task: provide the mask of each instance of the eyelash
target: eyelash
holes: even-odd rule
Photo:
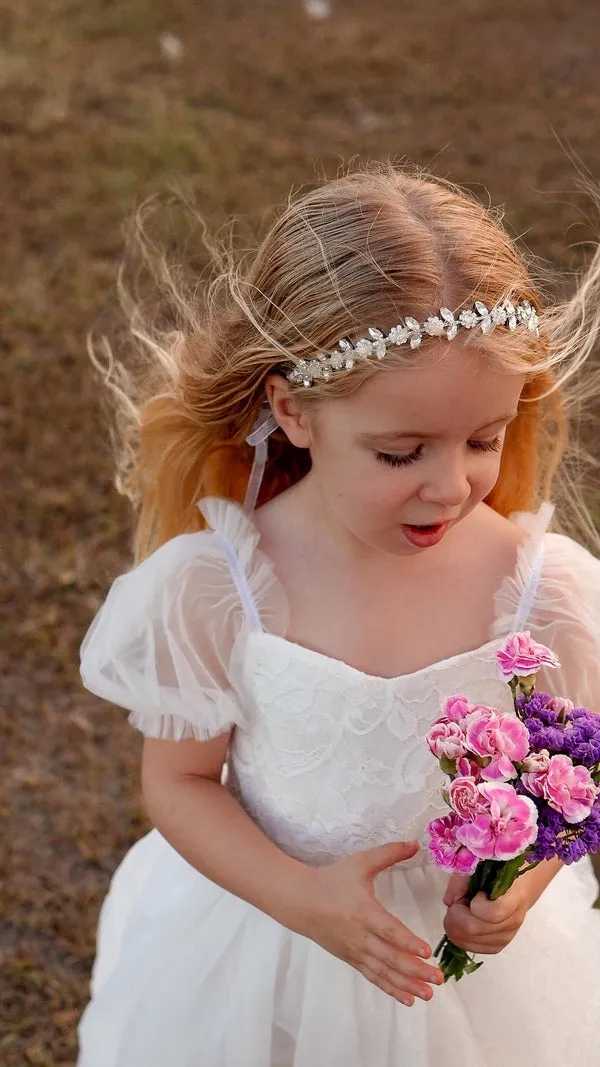
[[[413,452],[403,455],[396,455],[380,452],[375,453],[377,459],[381,462],[393,468],[404,467],[416,462],[420,457],[422,453],[423,446],[421,443]],[[469,446],[475,451],[480,452],[496,452],[500,450],[501,444],[501,437],[499,436],[494,439],[487,441],[474,441],[468,442]]]

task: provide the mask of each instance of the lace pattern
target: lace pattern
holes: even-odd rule
[[[241,653],[242,685],[248,704],[248,730],[236,732],[233,740],[230,784],[246,809],[276,843],[288,853],[311,863],[327,862],[360,849],[398,839],[418,839],[425,845],[425,828],[429,820],[446,811],[440,792],[445,780],[426,746],[425,735],[447,696],[460,690],[474,702],[493,702],[510,711],[510,692],[494,671],[494,652],[501,640],[395,680],[363,675],[347,665],[265,633],[248,634]]]

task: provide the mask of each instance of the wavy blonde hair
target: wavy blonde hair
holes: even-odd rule
[[[489,306],[502,299],[529,300],[540,312],[540,338],[523,328],[461,335],[498,368],[527,375],[517,418],[508,429],[498,481],[487,502],[503,515],[535,507],[544,498],[553,497],[564,526],[577,519],[585,540],[597,540],[581,484],[581,462],[568,466],[569,423],[584,399],[598,396],[600,382],[590,360],[600,324],[600,249],[595,255],[571,298],[544,309],[546,273],[518,248],[502,226],[500,212],[484,208],[472,194],[421,169],[377,163],[339,177],[288,201],[255,252],[237,261],[231,249],[216,249],[203,230],[215,267],[212,282],[187,285],[148,235],[145,210],[138,213],[135,240],[163,296],[160,315],[149,326],[146,311],[120,287],[137,347],[137,360],[116,359],[106,339],[89,347],[92,359],[109,387],[116,411],[117,488],[134,502],[138,515],[133,548],[138,561],[174,535],[203,527],[196,501],[209,494],[242,501],[253,457],[246,440],[263,402],[266,375],[287,370],[298,360],[332,349],[341,337],[357,338],[372,324],[386,331],[408,314],[421,321],[444,305],[456,311],[481,299]],[[429,337],[418,351],[390,348],[384,365],[365,361],[350,372],[306,390],[296,387],[302,403],[311,404],[358,389],[367,376],[419,359],[439,341]],[[272,498],[306,474],[310,459],[280,432],[273,436],[259,504]]]

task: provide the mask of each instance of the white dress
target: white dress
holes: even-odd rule
[[[271,566],[259,550],[257,530],[238,505],[210,498],[201,505],[211,530],[177,537],[116,581],[82,645],[82,676],[87,689],[130,710],[133,724],[152,737],[208,739],[234,725],[226,785],[279,848],[309,864],[325,864],[358,850],[400,839],[426,838],[426,823],[446,809],[440,797],[441,774],[423,739],[446,697],[455,693],[511,709],[510,690],[497,676],[494,653],[510,630],[526,628],[556,651],[564,666],[541,684],[600,711],[600,562],[569,538],[545,532],[552,508],[514,518],[528,531],[516,567],[496,595],[496,621],[488,643],[402,677],[377,678],[286,639],[286,602]],[[473,975],[435,990],[432,1002],[402,1006],[313,941],[292,932],[196,872],[155,829],[133,846],[116,872],[101,913],[91,998],[80,1024],[80,1067],[491,1067],[600,1066],[600,912],[591,909],[599,889],[588,859],[562,869],[529,913],[515,940]],[[413,859],[377,876],[377,897],[413,931],[435,945],[443,932],[445,875],[434,867],[424,847]]]

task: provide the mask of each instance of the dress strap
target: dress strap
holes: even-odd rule
[[[512,628],[513,632],[521,632],[526,625],[532,610],[536,595],[543,567],[544,555],[544,545],[542,541],[539,547],[534,558],[529,579],[523,591],[516,611]]]
[[[219,530],[214,530],[213,534],[222,548],[227,560],[229,570],[239,596],[249,628],[256,631],[262,631],[263,627],[261,621],[251,589],[234,547],[227,537]]]
[[[526,626],[532,611],[544,565],[545,547],[544,537],[553,514],[554,508],[550,503],[544,503],[534,517],[528,540],[522,547],[522,561],[525,565],[526,579],[523,583],[522,590],[512,624],[512,632],[520,632]]]

